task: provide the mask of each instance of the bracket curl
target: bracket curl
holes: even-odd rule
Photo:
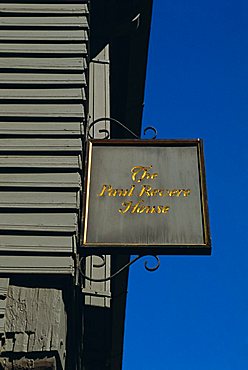
[[[91,123],[89,124],[87,132],[87,138],[92,139],[94,139],[94,136],[91,135],[91,131],[94,126],[100,122],[107,121],[115,124],[118,125],[124,129],[135,138],[138,139],[140,139],[141,138],[137,135],[135,133],[122,123],[121,122],[114,118],[108,117],[102,117],[95,120]],[[151,139],[156,139],[157,135],[157,130],[156,128],[152,126],[149,126],[144,129],[144,135],[146,135],[148,131],[152,131],[153,133],[153,137],[152,135]],[[104,139],[109,139],[110,137],[110,132],[108,129],[104,128],[100,129],[98,129],[98,133],[101,134],[105,134],[105,137],[101,138]]]
[[[156,128],[152,126],[147,126],[144,130],[144,134],[145,136],[148,131],[152,131],[153,132],[153,136],[150,138],[151,140],[156,139],[158,133]]]
[[[139,136],[138,136],[131,130],[122,123],[119,121],[113,118],[107,117],[102,117],[95,120],[89,125],[88,130],[87,137],[90,139],[94,139],[94,135],[93,137],[90,132],[93,127],[98,123],[102,121],[107,121],[113,123],[120,126],[130,133],[133,136],[137,139],[139,139]],[[105,137],[102,139],[109,139],[110,135],[110,131],[106,129],[100,129],[99,128],[98,133],[105,133]]]
[[[111,275],[105,278],[99,279],[95,279],[88,276],[83,272],[84,270],[86,257],[90,257],[94,255],[87,255],[80,258],[78,262],[78,269],[82,277],[87,280],[94,282],[105,282],[111,280],[120,274],[120,273],[128,268],[137,261],[141,259],[141,258],[146,256],[142,255],[136,257],[117,271]],[[154,255],[149,256],[155,258],[155,259],[157,263],[154,267],[149,267],[148,265],[148,261],[144,261],[144,266],[147,271],[152,272],[156,271],[160,266],[160,259],[155,255]],[[95,255],[95,256],[99,257],[102,261],[98,264],[94,263],[93,267],[99,268],[103,267],[106,263],[106,258],[102,255]]]

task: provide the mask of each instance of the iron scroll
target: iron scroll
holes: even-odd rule
[[[94,127],[96,125],[100,122],[107,121],[115,124],[123,128],[124,129],[136,139],[140,139],[141,138],[137,135],[125,125],[118,120],[114,118],[108,117],[100,117],[88,125],[87,134],[87,138],[91,139],[95,139],[94,134],[92,137],[91,131]],[[153,133],[153,137],[152,135],[151,139],[156,139],[157,135],[157,130],[154,126],[149,126],[144,129],[144,130],[143,134],[146,135],[148,131],[152,131]],[[101,134],[105,134],[105,136],[101,139],[109,139],[110,137],[110,132],[109,130],[105,128],[100,128],[102,129],[98,129],[98,133]]]
[[[105,278],[99,279],[92,278],[88,276],[84,273],[85,261],[87,257],[92,257],[93,255],[94,254],[90,255],[89,255],[81,257],[78,262],[78,269],[80,273],[80,275],[85,279],[94,282],[105,282],[111,280],[117,276],[122,272],[128,268],[133,264],[145,256],[141,255],[138,256],[122,267],[117,271],[111,275]],[[157,262],[155,266],[153,267],[149,267],[148,265],[148,261],[145,261],[144,264],[145,269],[149,272],[153,272],[157,270],[160,266],[160,261],[159,257],[155,255],[153,255],[149,256],[155,258],[156,262]],[[93,264],[93,267],[97,268],[101,268],[102,267],[106,264],[106,260],[105,256],[101,255],[94,255],[98,257],[102,260],[99,264]]]
[[[106,259],[104,255],[95,254],[90,254],[77,259],[77,268],[82,278],[92,282],[105,282],[111,280],[117,276],[122,272],[127,269],[136,262],[146,256],[140,255],[131,260],[131,261],[123,266],[117,271],[105,278],[98,279],[92,278],[86,275],[84,271],[85,271],[85,262],[87,257],[97,256],[102,261],[99,263],[94,263],[92,267],[99,268],[103,267],[106,263]],[[99,123],[105,121],[116,124],[124,129],[136,139],[140,139],[140,137],[118,120],[114,118],[108,117],[100,117],[89,124],[86,129],[86,135],[87,139],[94,139],[95,137],[91,133],[92,129]],[[149,272],[153,272],[157,270],[160,266],[160,261],[159,257],[155,255],[151,255],[156,261],[156,265],[152,267],[148,267],[148,261],[144,261],[144,265],[145,269]],[[157,135],[157,130],[152,126],[147,126],[144,130],[143,134],[146,135],[148,131],[152,131],[153,135],[150,139],[156,139]],[[102,139],[110,139],[110,131],[105,128],[101,128],[97,130],[99,134],[106,134]]]

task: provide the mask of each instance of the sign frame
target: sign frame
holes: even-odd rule
[[[85,167],[84,195],[83,196],[83,217],[82,224],[81,243],[84,254],[123,254],[134,255],[134,254],[145,255],[211,255],[211,244],[209,218],[206,184],[206,177],[204,161],[203,144],[203,139],[175,139],[157,140],[123,139],[119,140],[115,139],[93,139],[88,141],[87,145]],[[89,243],[87,240],[87,233],[88,229],[87,224],[88,220],[89,198],[91,178],[92,150],[94,146],[135,146],[139,147],[156,146],[167,146],[178,147],[193,146],[197,148],[197,153],[201,202],[202,222],[204,244],[171,244],[167,243],[154,245],[147,245],[135,243],[128,244],[126,243]]]

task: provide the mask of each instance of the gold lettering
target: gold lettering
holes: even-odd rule
[[[133,196],[135,188],[135,185],[133,185],[128,189],[112,189],[114,188],[110,185],[103,185],[101,190],[98,196],[102,196],[107,195],[110,197],[114,197],[118,196],[121,197],[125,197],[129,196],[129,197]]]
[[[137,213],[141,214],[145,212],[146,210],[146,206],[142,205],[144,206],[142,206],[137,209]]]
[[[105,192],[106,191],[108,186],[107,185],[103,185],[102,187],[102,191],[101,189],[100,195],[99,193],[98,196],[103,196]]]
[[[159,215],[162,211],[163,206],[158,206],[157,208],[157,212]]]
[[[141,182],[146,176],[148,169],[149,168],[151,168],[151,165],[150,167],[138,166],[134,166],[131,170],[132,176],[132,180],[136,182]],[[139,178],[137,178],[138,173],[139,174],[142,176]]]
[[[128,189],[124,190],[125,189],[117,189],[118,196],[126,197],[128,194]]]
[[[141,187],[136,189],[136,184],[132,184],[129,188],[114,188],[110,185],[103,184],[101,189],[97,196],[101,197],[105,196],[110,197],[132,197],[134,196],[139,198],[144,197],[188,197],[191,193],[191,189],[160,189],[154,188],[149,185],[141,185]],[[124,214],[128,213],[135,214],[166,214],[170,211],[170,207],[166,205],[146,205],[143,199],[138,199],[134,201],[121,202],[122,207],[118,211],[119,213]],[[149,166],[135,166],[131,168],[131,177],[134,182],[139,183],[144,180],[153,180],[158,177],[158,173],[151,173],[152,164]]]
[[[125,206],[124,210],[120,209],[119,210],[120,213],[123,214],[124,214],[129,211],[132,205],[132,201],[128,201],[130,202],[123,202],[122,205],[124,208]]]
[[[156,206],[152,206],[150,212],[151,214],[156,213],[157,213],[156,208]]]
[[[151,195],[150,190],[151,192],[152,187],[148,185],[143,185],[141,190],[139,194],[139,198],[140,197],[145,193],[149,198]]]
[[[158,195],[160,190],[158,189],[153,189],[151,193],[151,196],[155,196]]]
[[[138,183],[145,179],[149,179],[154,180],[157,176],[158,178],[158,173],[154,173],[152,174],[147,171],[152,168],[152,165],[151,165],[147,167],[143,166],[134,166],[131,170],[132,177],[131,175],[131,177],[134,182],[138,182]]]
[[[151,210],[150,206],[145,206],[145,213],[148,214],[150,213],[150,208]]]
[[[158,177],[158,173],[155,173],[151,175],[151,179],[153,180]]]
[[[176,196],[179,197],[183,191],[182,189],[178,189],[176,193]]]
[[[166,189],[167,190],[161,189],[154,189],[149,185],[143,185],[138,195],[140,197],[142,197],[144,195],[149,196],[147,197],[156,196],[160,196],[160,197],[164,196],[175,197],[180,197],[182,194],[185,198],[186,197],[190,195],[190,190],[180,189],[174,189],[170,190]]]
[[[140,200],[137,204],[133,206],[133,208],[131,212],[132,214],[136,212],[139,213],[139,208],[140,204],[144,202],[143,200]]]
[[[128,193],[129,198],[130,197],[133,196],[134,188],[135,190],[135,185],[132,185]]]
[[[156,205],[151,206],[143,204],[144,202],[142,199],[135,204],[134,205],[132,201],[122,203],[123,209],[119,209],[119,213],[124,214],[128,212],[132,213],[130,214],[136,214],[134,213],[140,214],[144,214],[142,213],[149,214],[161,214],[161,213],[165,214],[169,212],[170,207],[168,206],[164,206],[160,205],[156,206]]]
[[[183,195],[184,197],[188,197],[190,195],[191,191],[190,189],[186,189],[188,190],[183,190]]]
[[[111,196],[116,197],[118,193],[118,189],[113,189],[111,185],[110,188],[108,191],[108,196]]]
[[[149,209],[149,206],[141,205],[143,206],[138,207],[137,209],[137,213],[141,214],[145,212],[146,213],[148,213]],[[140,201],[139,204],[142,202],[143,202],[145,201]]]
[[[172,197],[176,195],[177,195],[177,189],[172,189],[174,190],[170,190],[168,194],[171,198]]]
[[[168,213],[168,212],[170,208],[169,206],[164,206],[162,209],[162,213]]]

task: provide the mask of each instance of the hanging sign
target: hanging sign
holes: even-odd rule
[[[89,142],[88,150],[84,223],[83,232],[83,246],[105,253],[152,254],[211,254],[208,216],[202,141],[197,140],[93,140]]]

